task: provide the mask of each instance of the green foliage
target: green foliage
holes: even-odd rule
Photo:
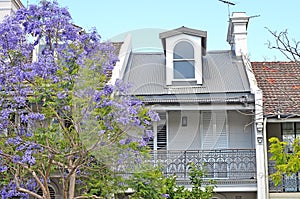
[[[292,151],[288,151],[288,143],[286,142],[280,141],[277,137],[273,137],[269,139],[270,144],[270,148],[269,151],[272,155],[270,159],[274,161],[275,163],[276,172],[272,174],[271,175],[272,180],[276,183],[274,184],[277,185],[281,183],[283,174],[287,174],[289,176],[300,171],[300,139],[296,138],[293,143],[292,146]]]
[[[212,186],[215,182],[211,180],[209,180],[208,184],[203,187],[203,178],[205,177],[205,173],[204,172],[201,168],[194,165],[195,164],[190,164],[189,171],[190,169],[190,174],[189,172],[191,184],[193,185],[190,196],[190,199],[208,199],[212,198],[213,194],[214,186]]]
[[[165,198],[172,199],[211,199],[213,195],[215,186],[215,182],[211,180],[208,180],[207,185],[204,186],[205,171],[202,170],[203,167],[197,166],[192,163],[189,166],[189,177],[192,188],[188,188],[176,184],[177,177],[174,175],[168,177],[164,177],[160,169],[158,168],[148,170],[133,174],[132,178],[128,179],[128,187],[133,189],[134,192],[131,198],[136,199],[161,199]]]
[[[165,180],[166,180],[163,175],[159,168],[154,168],[156,169],[152,169],[144,170],[140,172],[133,173],[132,178],[131,176],[127,182],[128,186],[128,188],[133,188],[134,192],[131,197],[133,199],[141,199],[139,198],[148,199],[158,199],[162,198],[162,193],[164,183],[165,185]]]

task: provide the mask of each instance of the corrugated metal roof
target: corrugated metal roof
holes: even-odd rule
[[[250,92],[249,84],[245,69],[242,60],[233,58],[231,51],[212,51],[207,53],[207,55],[203,57],[203,85],[167,86],[166,83],[165,54],[161,53],[134,53],[130,56],[126,72],[124,78],[125,81],[130,82],[133,86],[131,90],[132,94],[137,95],[157,95],[180,94],[192,94],[215,93],[247,92]]]

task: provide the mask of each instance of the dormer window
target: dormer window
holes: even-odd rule
[[[195,79],[195,71],[194,62],[195,64],[194,55],[194,47],[189,42],[185,41],[181,41],[175,45],[173,52],[173,58],[174,70],[173,68],[174,75],[174,79]]]
[[[175,86],[198,85],[202,85],[202,56],[205,56],[206,52],[206,39],[207,33],[204,31],[189,28],[185,27],[180,27],[180,28],[160,33],[160,39],[161,37],[166,59],[166,86]]]

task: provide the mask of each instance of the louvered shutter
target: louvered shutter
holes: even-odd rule
[[[204,111],[206,112],[202,112],[202,130],[203,134],[202,141],[202,147],[203,149],[207,149],[212,148],[213,145],[214,147],[214,140],[213,127],[213,123],[212,112],[208,112]]]
[[[154,131],[154,134],[155,138],[149,140],[148,145],[149,146],[151,150],[166,150],[167,148],[167,134],[166,117],[166,112],[162,112],[164,113],[159,113],[160,121],[157,122],[157,124],[150,127],[148,128]]]
[[[203,111],[202,114],[202,148],[205,149],[219,149],[223,148],[223,149],[228,147],[228,143],[227,124],[227,116],[225,111]]]
[[[228,147],[228,143],[227,128],[227,116],[226,111],[216,111],[215,114],[215,123],[216,127],[215,134],[215,139],[216,143],[215,148],[218,149],[223,149]]]
[[[157,150],[161,150],[160,149],[166,150],[167,142],[166,126],[165,124],[160,124],[162,125],[158,125],[157,128]]]

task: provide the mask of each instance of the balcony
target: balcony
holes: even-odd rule
[[[189,184],[189,178],[188,171],[190,162],[196,165],[204,165],[206,171],[206,175],[207,179],[214,179],[218,185],[243,184],[256,184],[256,164],[255,149],[226,149],[224,150],[200,150],[178,151],[171,151],[169,150],[165,151],[161,150],[152,152],[152,163],[156,166],[161,166],[165,175],[167,176],[175,174],[177,176],[177,180],[179,184]]]
[[[299,172],[295,174],[290,175],[292,176],[282,175],[282,183],[277,186],[275,186],[275,185],[271,178],[269,180],[269,190],[271,193],[275,193],[294,192],[300,192],[300,174]],[[273,161],[269,161],[268,164],[269,175],[275,172],[275,164]]]

